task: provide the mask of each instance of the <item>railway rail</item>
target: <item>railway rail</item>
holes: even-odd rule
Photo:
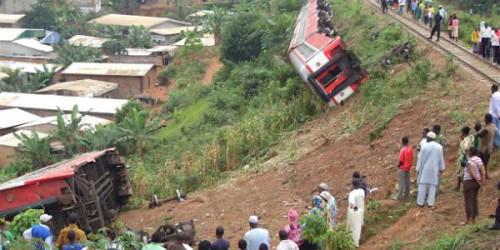
[[[436,46],[442,51],[456,59],[460,63],[471,69],[478,74],[490,81],[500,83],[500,67],[496,66],[480,57],[474,54],[468,49],[442,35],[439,43],[428,39],[430,31],[427,27],[420,23],[418,23],[406,16],[398,14],[393,11],[389,11],[387,15],[405,27],[411,33],[424,40],[426,40]],[[366,0],[371,6],[379,11],[381,11],[380,3],[375,0]]]

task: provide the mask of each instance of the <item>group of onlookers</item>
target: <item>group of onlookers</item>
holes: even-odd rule
[[[486,22],[482,21],[479,26],[479,29],[474,30],[471,36],[471,40],[473,47],[473,52],[478,54],[485,59],[490,60],[492,59],[494,64],[500,65],[500,27],[494,28]]]

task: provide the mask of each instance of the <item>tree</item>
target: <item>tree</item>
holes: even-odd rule
[[[216,6],[212,9],[213,13],[206,16],[206,20],[204,22],[205,30],[209,32],[214,34],[215,42],[216,45],[220,44],[221,36],[221,29],[226,13],[225,9]]]
[[[132,11],[138,8],[139,4],[137,0],[110,0],[112,9],[117,12],[129,14],[133,12]]]
[[[43,68],[43,70],[35,69],[35,73],[28,76],[28,84],[32,91],[35,91],[40,89],[50,84],[52,81],[56,73],[54,67],[51,68],[47,67],[44,63]]]
[[[249,60],[255,58],[260,54],[262,45],[262,34],[258,27],[257,22],[259,18],[258,14],[248,13],[241,13],[234,16],[227,22],[225,24],[222,30],[221,37],[221,50],[222,58],[236,63]]]
[[[63,111],[59,110],[57,117],[57,129],[53,133],[53,139],[57,140],[63,145],[64,149],[63,154],[64,158],[69,158],[76,154],[80,153],[80,149],[86,146],[86,145],[80,134],[81,127],[86,124],[81,124],[84,115],[80,115],[78,111],[78,106],[75,105],[72,110],[70,116],[70,120],[66,121]]]
[[[31,6],[31,10],[26,13],[25,19],[26,27],[34,28],[47,29],[53,29],[56,25],[57,12],[56,7],[53,0],[39,0]]]
[[[36,169],[52,164],[56,158],[52,154],[50,143],[50,139],[47,137],[40,137],[37,132],[33,132],[29,135],[22,133],[16,133],[14,134],[17,139],[21,141],[21,143],[19,147],[19,151],[21,160],[27,161],[31,166],[31,167]],[[32,169],[30,168],[25,170],[28,171]]]
[[[131,48],[151,48],[153,44],[152,38],[150,34],[147,29],[142,26],[133,26],[129,29],[129,33],[126,37],[127,41],[127,46]]]
[[[160,125],[158,120],[149,121],[148,118],[149,115],[147,111],[141,110],[137,110],[136,108],[132,108],[128,114],[122,122],[117,125],[122,134],[120,138],[118,139],[118,143],[123,143],[127,145],[127,151],[134,151],[142,156],[147,148],[148,143],[154,140],[152,133],[158,129]]]
[[[102,60],[102,54],[100,50],[96,48],[81,46],[73,46],[68,44],[64,44],[64,45],[56,47],[57,57],[55,60],[56,63],[66,66],[74,62],[96,62]]]
[[[127,50],[126,49],[125,42],[121,41],[123,40],[115,39],[111,39],[113,40],[109,40],[103,43],[102,46],[103,51],[107,54],[116,55],[120,55],[124,54]]]
[[[0,89],[3,91],[19,92],[23,92],[24,89],[25,91],[25,77],[21,71],[20,69],[7,69],[3,72],[8,75],[7,76],[0,80]]]

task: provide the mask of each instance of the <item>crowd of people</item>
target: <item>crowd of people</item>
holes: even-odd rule
[[[387,13],[390,6],[401,14],[405,14],[405,12],[411,15],[414,20],[423,23],[431,28],[430,40],[436,35],[436,41],[440,41],[441,31],[443,29],[447,29],[448,37],[452,40],[458,41],[460,33],[459,30],[460,22],[456,13],[449,15],[447,10],[440,4],[437,9],[434,6],[432,0],[380,0],[383,13]],[[500,27],[493,27],[489,24],[483,21],[482,20],[470,35],[470,40],[473,52],[481,56],[487,60],[491,60],[495,65],[500,65]]]

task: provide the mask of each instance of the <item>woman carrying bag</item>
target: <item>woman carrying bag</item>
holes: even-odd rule
[[[478,202],[478,196],[479,190],[482,185],[485,178],[485,171],[484,166],[482,160],[478,156],[478,150],[472,147],[469,151],[469,157],[468,164],[465,166],[463,180],[464,195],[466,218],[466,222],[462,223],[463,225],[468,224],[474,224],[475,220],[479,213]]]

